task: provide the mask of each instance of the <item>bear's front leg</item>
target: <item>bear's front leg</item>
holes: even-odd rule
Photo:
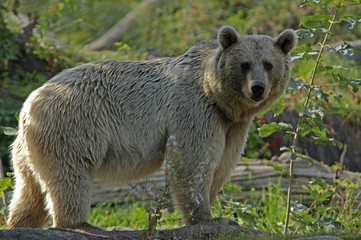
[[[171,189],[177,204],[180,208],[183,214],[186,225],[203,224],[213,224],[222,223],[212,218],[211,211],[210,195],[213,178],[216,169],[221,161],[224,149],[224,141],[225,137],[222,133],[218,134],[213,133],[211,138],[207,137],[200,139],[198,134],[191,134],[196,139],[189,139],[189,135],[185,138],[175,137],[174,149],[168,150],[177,152],[168,159],[170,166],[170,174],[171,178],[170,183]]]

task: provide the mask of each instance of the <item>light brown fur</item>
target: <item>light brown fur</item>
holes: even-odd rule
[[[179,57],[144,61],[121,61],[109,60],[92,62],[60,73],[31,94],[25,102],[20,115],[18,136],[13,145],[12,157],[16,181],[14,196],[11,202],[7,228],[26,227],[42,227],[51,215],[57,228],[88,228],[89,201],[92,179],[97,178],[102,180],[123,183],[130,180],[141,178],[157,170],[162,164],[169,136],[174,136],[176,140],[175,148],[181,159],[170,160],[174,175],[172,186],[175,198],[183,213],[187,224],[212,223],[233,224],[230,220],[224,218],[212,219],[210,205],[242,154],[251,122],[255,115],[268,107],[279,98],[288,84],[291,68],[289,53],[296,43],[296,37],[294,31],[286,30],[276,40],[265,36],[239,36],[233,28],[226,26],[220,30],[217,41],[206,41],[196,45]],[[254,86],[265,86],[260,92]]]

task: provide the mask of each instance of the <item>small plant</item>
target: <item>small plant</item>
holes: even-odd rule
[[[307,137],[316,144],[322,144],[335,145],[342,149],[342,144],[332,137],[330,131],[325,125],[323,121],[324,112],[331,112],[344,115],[349,113],[345,108],[340,105],[338,106],[340,95],[328,91],[327,88],[317,84],[322,84],[324,80],[328,83],[337,84],[345,89],[350,89],[353,94],[358,91],[361,84],[361,79],[355,79],[343,73],[345,67],[337,65],[327,65],[323,59],[324,50],[328,47],[327,43],[329,36],[340,36],[333,30],[336,25],[350,29],[354,28],[355,25],[361,16],[343,16],[339,13],[344,8],[360,4],[360,1],[329,0],[323,0],[319,1],[307,1],[301,6],[305,7],[307,6],[320,7],[327,10],[325,14],[318,14],[307,16],[301,20],[300,24],[306,29],[298,29],[298,34],[301,39],[318,35],[323,35],[322,41],[316,44],[317,48],[306,47],[302,46],[295,50],[293,57],[295,61],[303,58],[309,61],[314,61],[314,65],[310,81],[305,81],[300,78],[294,78],[291,82],[291,89],[298,91],[302,90],[306,95],[304,100],[294,104],[295,108],[300,111],[300,116],[295,131],[290,124],[278,123],[273,123],[269,125],[263,125],[260,129],[260,135],[264,137],[274,132],[281,130],[287,131],[293,135],[292,145],[285,149],[292,152],[289,174],[289,185],[287,203],[287,209],[284,232],[286,234],[288,230],[291,202],[293,174],[293,164],[295,159],[303,150],[297,146],[299,137]],[[333,49],[336,52],[343,53],[346,49],[352,53],[353,49],[345,40],[341,47]],[[322,74],[324,79],[322,82],[317,74]]]
[[[245,202],[238,202],[228,196],[234,195],[235,199],[241,192],[241,190],[237,184],[233,184],[229,181],[227,181],[223,189],[224,195],[218,201],[213,203],[213,216],[219,216],[223,212],[228,217],[235,218],[239,223],[242,226],[254,229],[258,229],[264,231],[280,233],[282,230],[283,224],[281,222],[284,216],[279,214],[279,213],[284,211],[285,205],[286,197],[281,188],[281,176],[277,184],[269,183],[269,187],[263,189],[260,200],[255,198],[248,200]]]
[[[14,188],[14,183],[11,178],[11,174],[8,173],[6,178],[3,178],[3,173],[1,173],[2,178],[0,180],[0,198],[3,200],[1,204],[0,205],[0,228],[4,228],[6,225],[6,217],[8,216],[7,207],[8,202],[7,200],[5,191],[9,189],[10,188]],[[1,166],[1,170],[2,172],[2,168]],[[0,160],[1,162],[1,158]]]
[[[102,204],[92,209],[89,220],[90,223],[104,228],[109,227],[120,226],[124,226],[139,229],[150,229],[150,234],[157,227],[165,225],[182,225],[182,220],[179,212],[176,208],[175,210],[163,209],[158,208],[158,210],[152,211],[147,207],[146,202],[136,201],[130,201],[128,197],[124,204],[120,204],[115,201],[114,203]],[[146,217],[148,214],[148,218]]]

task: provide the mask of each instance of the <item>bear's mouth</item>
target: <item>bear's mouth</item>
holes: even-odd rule
[[[255,96],[252,96],[250,99],[255,102],[260,102],[264,100],[264,97],[263,96],[259,97]]]

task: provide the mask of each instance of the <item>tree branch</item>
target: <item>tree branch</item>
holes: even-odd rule
[[[153,8],[164,3],[164,0],[143,0],[139,5],[120,20],[111,28],[97,39],[88,44],[87,48],[88,50],[99,51],[112,48],[115,42],[121,41],[121,40],[126,32],[133,28],[134,24],[135,24],[137,19],[141,13],[149,8]]]

